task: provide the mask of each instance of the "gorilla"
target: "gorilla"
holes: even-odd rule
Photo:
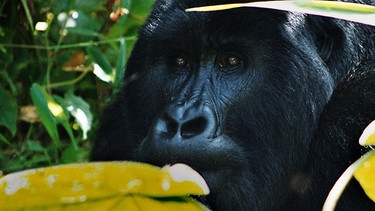
[[[176,163],[186,163],[203,175],[211,190],[209,196],[197,198],[213,210],[320,210],[332,186],[345,169],[369,149],[358,146],[358,140],[362,131],[375,117],[375,28],[342,20],[289,12],[264,9],[244,8],[212,12],[185,12],[186,8],[227,3],[249,2],[247,0],[157,0],[150,15],[141,30],[133,51],[127,63],[123,88],[104,112],[94,139],[91,155],[92,161],[128,160],[144,162],[159,166]],[[356,181],[352,180],[338,203],[338,210],[375,210],[375,204],[369,199]],[[375,0],[361,0],[361,3],[375,4]]]

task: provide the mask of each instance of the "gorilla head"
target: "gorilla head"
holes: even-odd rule
[[[322,134],[338,121],[336,117],[328,118],[332,111],[347,105],[336,101],[331,102],[332,94],[345,92],[335,89],[356,69],[363,70],[358,65],[374,52],[374,36],[370,29],[348,22],[294,13],[259,9],[238,9],[207,13],[185,13],[185,9],[197,6],[241,2],[237,0],[226,1],[222,0],[199,1],[193,0],[160,0],[155,3],[152,13],[140,32],[138,40],[127,64],[125,82],[123,89],[104,114],[93,146],[92,160],[132,160],[145,162],[160,166],[180,162],[188,164],[201,173],[208,183],[212,193],[201,200],[214,210],[267,210],[307,208],[312,209],[320,208],[330,187],[316,189],[315,172],[327,172],[326,185],[331,186],[346,165],[360,155],[360,148],[352,147],[355,152],[332,157],[325,161],[321,160],[335,151],[340,140],[332,140],[337,131]],[[354,142],[368,119],[345,143]],[[323,155],[318,146],[323,141],[331,143]],[[342,134],[336,135],[341,137],[345,135],[345,127]],[[327,111],[327,105],[331,105],[332,109]],[[310,158],[318,161],[310,163]],[[324,117],[330,120],[319,121]],[[345,164],[336,165],[344,160]],[[321,161],[329,164],[320,165]]]

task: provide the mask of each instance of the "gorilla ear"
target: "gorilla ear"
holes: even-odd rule
[[[330,34],[326,33],[322,33],[324,34],[319,35],[316,40],[316,45],[318,49],[319,54],[321,58],[324,62],[327,62],[330,58],[333,47],[333,38]]]

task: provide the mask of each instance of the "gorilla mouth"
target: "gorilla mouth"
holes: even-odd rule
[[[232,139],[225,135],[220,135],[210,139],[204,138],[189,140],[175,140],[177,139],[168,140],[155,136],[149,136],[144,139],[139,147],[138,154],[140,160],[154,165],[161,166],[177,163],[184,163],[201,173],[206,172],[216,172],[219,170],[240,168],[242,166],[247,165],[245,154],[239,149],[241,149]]]

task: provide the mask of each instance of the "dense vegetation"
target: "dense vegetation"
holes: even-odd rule
[[[27,168],[74,162],[87,160],[88,152],[90,148],[89,136],[102,109],[112,94],[116,92],[121,80],[126,59],[130,52],[139,28],[147,16],[153,0],[65,0],[61,1],[27,0],[14,1],[10,0],[1,0],[0,6],[0,170],[6,173]]]

